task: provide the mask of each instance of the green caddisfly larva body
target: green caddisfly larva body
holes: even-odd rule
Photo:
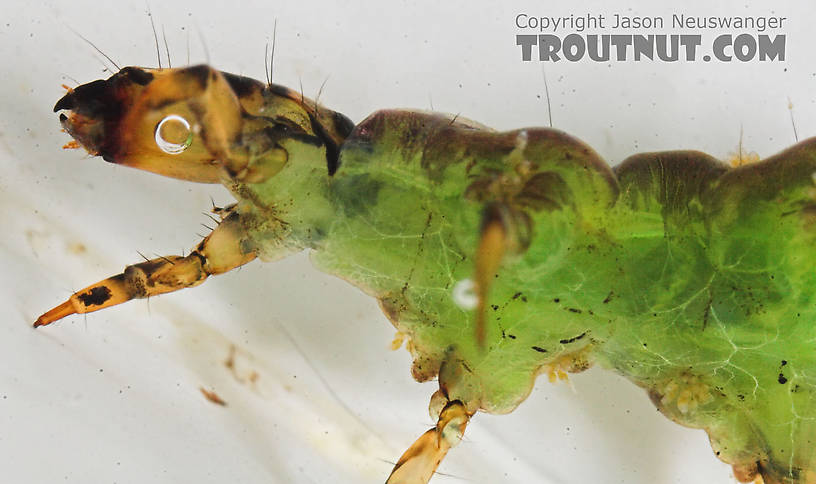
[[[457,444],[476,412],[507,413],[526,399],[539,373],[557,377],[596,365],[614,370],[645,389],[661,413],[682,425],[706,429],[717,457],[732,465],[739,480],[747,482],[761,476],[767,484],[816,483],[816,404],[814,400],[816,364],[816,282],[814,242],[816,231],[816,140],[804,141],[769,159],[734,168],[698,151],[637,154],[612,170],[589,146],[561,132],[540,127],[498,132],[460,117],[408,110],[380,110],[357,124],[283,87],[196,66],[161,70],[126,67],[109,79],[78,86],[56,104],[64,128],[82,147],[108,161],[187,180],[226,185],[238,202],[218,212],[222,222],[186,256],[165,256],[127,267],[124,272],[81,290],[37,320],[39,327],[71,314],[90,312],[130,300],[198,285],[209,275],[223,273],[257,258],[272,261],[309,249],[318,268],[343,278],[377,300],[413,355],[413,375],[418,381],[439,380],[429,408],[438,424],[413,444],[398,461],[387,483],[427,482],[450,447]]]

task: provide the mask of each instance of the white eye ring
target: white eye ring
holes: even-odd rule
[[[155,142],[160,149],[166,153],[174,155],[182,153],[184,151],[191,145],[193,137],[193,132],[190,123],[181,116],[173,114],[174,115],[168,115],[159,122],[155,130]],[[181,123],[188,133],[187,138],[181,143],[172,142],[164,139],[161,134],[162,127],[169,122],[176,122]]]

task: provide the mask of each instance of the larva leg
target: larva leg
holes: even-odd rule
[[[475,331],[478,344],[483,348],[486,335],[485,314],[490,287],[499,268],[506,254],[511,253],[517,253],[525,249],[529,243],[530,221],[524,213],[513,209],[504,203],[491,203],[486,206],[482,218],[480,239],[475,258],[474,282],[477,299]]]
[[[440,413],[437,425],[426,432],[405,451],[396,464],[385,484],[427,484],[450,448],[458,444],[462,437],[471,416],[461,402],[457,400],[447,403]]]
[[[40,316],[34,324],[34,328],[46,325],[75,313],[88,313],[126,302],[128,300],[148,297],[199,285],[210,275],[223,273],[251,261],[256,256],[246,236],[238,212],[231,212],[187,257],[175,256],[160,257],[138,264],[127,266],[122,273],[108,278],[87,287],[73,294],[68,300]]]
[[[483,216],[480,241],[476,255],[474,279],[477,298],[476,317],[476,337],[480,346],[484,346],[485,334],[485,316],[487,300],[490,285],[507,249],[507,229],[502,219],[498,204],[487,207]]]

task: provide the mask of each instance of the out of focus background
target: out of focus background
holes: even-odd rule
[[[79,36],[87,38],[120,65],[157,66],[156,49],[146,2],[5,2],[0,23],[0,59],[4,72],[0,98],[0,464],[3,482],[233,483],[382,483],[399,455],[432,424],[426,408],[436,384],[412,381],[408,352],[388,350],[395,332],[372,300],[347,284],[311,269],[306,253],[271,265],[255,262],[196,288],[65,320],[37,331],[30,327],[36,317],[77,290],[148,256],[182,253],[198,243],[211,203],[230,204],[230,195],[219,186],[189,184],[118,166],[60,147],[68,141],[51,109],[67,87],[109,76],[108,62]],[[408,107],[457,113],[499,129],[549,125],[546,78],[553,126],[584,140],[613,165],[636,152],[686,148],[726,158],[739,149],[767,156],[816,133],[816,53],[812,47],[816,7],[808,0],[781,3],[722,1],[655,2],[628,0],[614,10],[604,1],[543,2],[363,2],[341,5],[328,2],[149,2],[165,67],[165,36],[173,66],[209,62],[221,70],[264,79],[264,52],[277,22],[274,80],[314,97],[325,80],[321,103],[358,121],[379,108]],[[703,431],[680,428],[657,413],[642,391],[612,373],[596,369],[572,377],[571,384],[539,382],[528,400],[509,416],[478,415],[467,430],[465,441],[449,454],[433,483],[732,483],[730,468],[715,459]],[[522,62],[515,35],[525,32],[515,26],[516,15],[562,16],[617,12],[625,15],[786,16],[783,27],[764,34],[786,34],[785,62]],[[706,49],[717,35],[743,30],[673,30],[629,30],[624,33],[700,33]],[[227,406],[206,400],[199,388],[215,392]]]

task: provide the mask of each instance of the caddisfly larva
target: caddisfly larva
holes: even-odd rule
[[[319,269],[346,279],[376,299],[397,330],[409,340],[414,376],[419,382],[439,378],[429,409],[438,422],[402,455],[387,482],[427,482],[450,447],[456,445],[476,412],[509,413],[528,396],[536,376],[544,371],[555,379],[599,363],[645,388],[660,411],[681,424],[705,429],[719,458],[732,465],[738,478],[747,482],[761,475],[766,483],[809,483],[816,471],[813,387],[816,277],[813,272],[816,140],[807,140],[767,160],[733,168],[701,152],[686,151],[638,154],[612,170],[590,147],[560,131],[537,127],[497,133],[460,117],[405,110],[378,111],[358,124],[288,89],[199,66],[176,69],[124,68],[108,79],[79,86],[55,104],[63,126],[82,147],[108,161],[190,181],[225,184],[237,199],[214,230],[187,255],[161,257],[127,267],[123,272],[81,290],[37,320],[38,327],[74,313],[86,313],[134,299],[190,287],[258,258],[272,261],[309,248]]]

